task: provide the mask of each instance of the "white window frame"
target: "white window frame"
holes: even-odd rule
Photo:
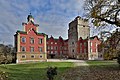
[[[53,46],[51,46],[51,50],[53,50]]]
[[[92,42],[90,44],[92,47]]]
[[[92,54],[92,52],[93,52],[91,47],[90,49]]]
[[[53,54],[53,51],[51,51],[51,54]]]
[[[57,42],[54,43],[57,44]]]
[[[34,57],[35,59],[35,55],[33,55],[31,55],[31,59],[32,57],[33,59]],[[32,56],[33,56],[34,56],[33,57]]]
[[[30,52],[31,52],[34,52],[34,47],[33,47],[30,47]],[[33,51],[32,50],[32,48],[33,48]]]
[[[22,55],[21,58],[25,59],[26,57],[26,55]],[[25,56],[24,58],[22,57]]]
[[[43,47],[39,47],[39,52],[43,52]]]
[[[53,42],[50,43],[53,44]]]
[[[38,56],[41,58],[43,58],[43,55]]]
[[[25,46],[21,46],[21,51],[23,52],[27,51],[26,50],[26,47]],[[24,47],[24,51],[23,50]]]
[[[26,37],[21,37],[21,42],[24,43],[26,42]],[[24,40],[23,41],[23,39],[24,39]]]
[[[43,44],[43,39],[41,38],[39,38],[39,44]]]
[[[30,37],[30,43],[32,44],[36,43],[35,42],[34,38]]]

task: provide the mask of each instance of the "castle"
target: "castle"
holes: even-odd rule
[[[34,23],[34,19],[32,15],[30,14],[29,16],[28,14],[27,21],[28,19],[27,23],[22,23],[24,30],[22,31],[17,31],[15,35],[15,45],[17,56],[17,63],[31,61],[46,61],[48,57],[49,58],[70,58],[81,59],[92,60],[97,59],[102,56],[100,56],[98,51],[98,47],[101,42],[98,38],[97,36],[93,37],[90,37],[90,29],[89,24],[87,19],[84,19],[79,16],[76,17],[73,21],[69,23],[68,35],[68,39],[64,40],[60,35],[59,39],[55,39],[52,35],[49,39],[45,33],[39,33],[38,31],[38,27],[39,25]]]

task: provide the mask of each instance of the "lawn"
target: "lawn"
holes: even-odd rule
[[[58,69],[57,68],[58,74],[55,78],[54,80],[60,80],[61,76],[61,74],[65,72],[67,70],[74,66],[74,64],[69,62],[41,62],[39,63],[35,63],[21,64],[14,64],[0,65],[0,70],[3,71],[7,72],[9,75],[9,79],[7,80],[47,80],[46,74],[47,68],[48,67],[52,66],[53,67],[57,67]]]
[[[116,60],[107,60],[103,61],[86,61],[88,65],[89,63],[90,67],[92,65],[100,65],[98,66],[105,65],[114,65],[118,64]]]
[[[81,66],[72,68],[69,70],[65,72],[67,73],[63,74],[63,75],[65,79],[66,80],[120,80],[120,67],[118,63],[116,62],[118,61],[85,61],[90,65],[88,66]]]

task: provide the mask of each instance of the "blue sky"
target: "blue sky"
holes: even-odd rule
[[[59,38],[57,37],[61,36],[65,39],[67,39],[68,29],[68,23],[72,21],[78,14],[78,12],[81,17],[83,14],[83,0],[0,0],[0,43],[2,43],[4,41],[5,44],[14,44],[14,34],[15,34],[17,30],[23,30],[22,22],[27,22],[27,17],[30,12],[31,12],[34,17],[35,21],[36,24],[37,22],[40,26],[39,27],[39,32],[48,34],[49,36],[53,35],[55,38]]]

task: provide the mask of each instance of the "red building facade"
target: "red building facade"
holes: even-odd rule
[[[32,15],[30,15],[32,14],[28,15],[27,20],[28,18],[28,22],[26,23],[22,23],[22,24],[24,28],[24,30],[22,31],[17,31],[15,35],[14,34],[15,40],[15,45],[17,56],[17,63],[31,61],[45,61],[47,59],[46,56],[46,34],[42,33],[38,33],[38,26],[39,26],[38,24],[34,24],[34,19]]]
[[[82,39],[81,36],[77,43],[77,56],[78,54],[77,58],[80,59],[88,59],[88,39]]]
[[[88,38],[90,39],[86,38],[88,39],[83,39],[80,37],[78,41],[76,43],[74,43],[78,46],[76,47],[75,48],[77,52],[75,56],[73,57],[77,59],[88,60],[92,60],[99,59],[99,57],[101,54],[98,49],[100,44],[101,44],[101,42],[97,36],[95,36],[93,37]],[[51,37],[47,39],[47,54],[48,58],[65,58],[63,57],[67,58],[71,58],[71,57],[68,51],[69,47],[68,46],[68,38],[67,40],[63,40],[62,36],[61,38],[60,36],[59,39],[56,39],[51,36]]]
[[[99,59],[100,58],[100,54],[101,54],[98,49],[99,49],[99,45],[101,44],[101,40],[98,40],[100,39],[96,36],[92,37],[88,38],[90,39],[83,39],[80,37],[79,41],[78,39],[77,48],[77,58],[80,59],[87,59],[92,60]]]
[[[48,58],[63,58],[68,56],[68,40],[63,40],[63,39],[60,35],[59,39],[56,39],[51,36],[51,37],[47,39],[47,50]]]
[[[101,43],[101,40],[96,36],[92,37],[88,40],[88,54],[89,60],[101,59],[100,54],[101,56],[101,51],[99,51],[99,48],[101,47],[99,47]]]

